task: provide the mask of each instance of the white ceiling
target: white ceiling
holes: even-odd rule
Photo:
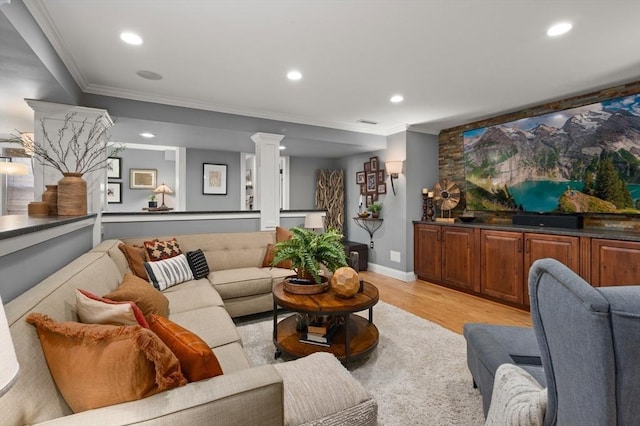
[[[29,9],[84,92],[386,135],[403,130],[409,125],[432,132],[523,107],[640,79],[640,0],[565,1],[552,0],[426,0],[422,1],[382,0],[208,0],[24,0]],[[574,23],[572,32],[551,40],[545,33],[550,24],[565,20]],[[121,31],[136,31],[145,41],[141,46],[129,46],[118,40]],[[138,70],[149,70],[165,76],[161,81],[144,80],[136,75]],[[295,67],[305,76],[298,83],[286,80],[286,72]],[[390,104],[389,98],[399,92],[406,100],[400,104]],[[362,125],[355,122],[360,119],[378,121],[379,125]]]

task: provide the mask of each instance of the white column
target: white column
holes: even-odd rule
[[[280,158],[279,145],[284,135],[264,133],[257,133],[250,137],[256,143],[256,161],[257,175],[254,184],[255,203],[260,209],[260,230],[272,230],[279,226],[280,210],[280,169],[279,164]]]

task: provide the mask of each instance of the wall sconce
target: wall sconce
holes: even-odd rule
[[[394,184],[394,179],[398,179],[399,174],[402,173],[403,161],[385,161],[385,167],[387,174],[389,174],[391,181],[392,190],[394,195],[396,195],[396,192]]]

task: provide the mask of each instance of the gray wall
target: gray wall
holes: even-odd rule
[[[69,233],[0,257],[0,293],[4,304],[26,291],[93,247],[93,225]]]
[[[186,195],[186,211],[236,211],[240,210],[240,187],[241,183],[240,174],[240,154],[236,152],[194,149],[186,149],[186,164],[187,168],[186,177],[187,182]],[[202,193],[203,187],[203,163],[218,164],[227,164],[227,195],[205,195]]]
[[[175,161],[171,160],[165,160],[165,152],[153,150],[125,149],[117,155],[122,158],[121,167],[121,175],[122,179],[109,179],[109,182],[122,182],[122,204],[107,204],[107,211],[120,211],[129,212],[133,211],[138,212],[148,206],[152,190],[130,189],[130,169],[153,169],[157,170],[157,180],[156,187],[163,183],[175,191]],[[165,195],[165,202],[168,207],[175,207],[175,202],[174,195]],[[158,205],[162,203],[162,195],[158,193],[157,197]]]
[[[413,226],[412,221],[421,219],[423,202],[422,195],[422,188],[427,188],[432,189],[438,180],[438,165],[439,147],[438,136],[419,133],[408,131],[406,141],[407,145],[406,149],[407,153],[405,165],[407,196],[407,214],[406,223],[407,247],[406,251],[407,255],[407,271],[413,271],[414,266],[413,257]]]
[[[339,161],[335,159],[309,158],[304,157],[290,157],[290,202],[289,207],[291,210],[312,209],[316,209],[315,202],[316,178],[318,170],[325,169],[339,169]]]

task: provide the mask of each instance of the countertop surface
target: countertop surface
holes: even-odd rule
[[[0,240],[36,232],[91,218],[95,218],[97,214],[91,214],[82,216],[68,217],[38,217],[30,216],[26,215],[6,215],[0,216]]]
[[[576,229],[547,227],[529,226],[506,224],[469,223],[459,222],[450,223],[440,222],[412,221],[416,224],[451,226],[469,228],[476,228],[501,231],[530,232],[541,233],[553,235],[564,235],[582,237],[600,238],[640,242],[640,232],[615,228],[590,228]]]

